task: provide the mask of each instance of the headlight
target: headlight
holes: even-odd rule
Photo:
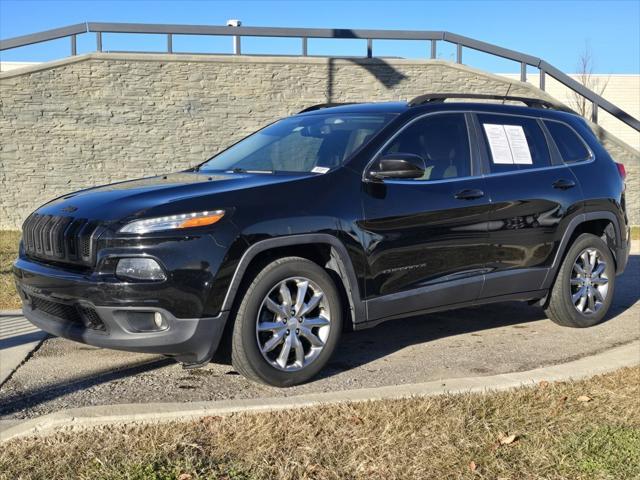
[[[122,227],[118,232],[127,233],[142,234],[152,232],[203,226],[214,224],[224,216],[224,210],[217,210],[215,211],[208,211],[144,219],[131,222]]]
[[[166,275],[158,263],[153,258],[135,257],[130,258],[123,258],[119,260],[116,269],[116,277],[117,277],[123,280],[146,281],[161,281],[166,279]]]

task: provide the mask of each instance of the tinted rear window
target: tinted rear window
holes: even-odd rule
[[[566,162],[575,162],[585,160],[590,157],[590,153],[582,140],[573,129],[561,123],[552,121],[545,121],[545,124],[558,148],[562,158]]]

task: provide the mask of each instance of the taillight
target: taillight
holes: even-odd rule
[[[623,181],[625,180],[627,175],[626,170],[624,164],[616,162],[616,165],[619,173]]]

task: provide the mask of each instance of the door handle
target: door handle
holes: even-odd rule
[[[484,191],[477,189],[465,189],[460,191],[455,194],[455,198],[461,200],[471,200],[480,198],[484,197]]]
[[[576,184],[574,181],[570,180],[563,179],[559,179],[552,184],[553,188],[564,190],[566,190],[572,188],[576,186]]]

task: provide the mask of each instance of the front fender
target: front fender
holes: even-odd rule
[[[365,306],[362,300],[363,296],[359,290],[356,272],[345,246],[336,236],[324,233],[315,233],[311,234],[299,234],[261,240],[254,243],[245,250],[234,266],[228,265],[220,270],[224,277],[219,279],[219,285],[228,285],[221,303],[219,296],[211,300],[220,303],[222,311],[227,312],[232,309],[243,280],[252,261],[260,254],[272,249],[287,247],[310,245],[326,245],[331,247],[331,258],[334,262],[335,268],[341,279],[349,300],[352,313],[352,319],[354,323],[365,320]],[[216,295],[222,293],[218,291]]]

